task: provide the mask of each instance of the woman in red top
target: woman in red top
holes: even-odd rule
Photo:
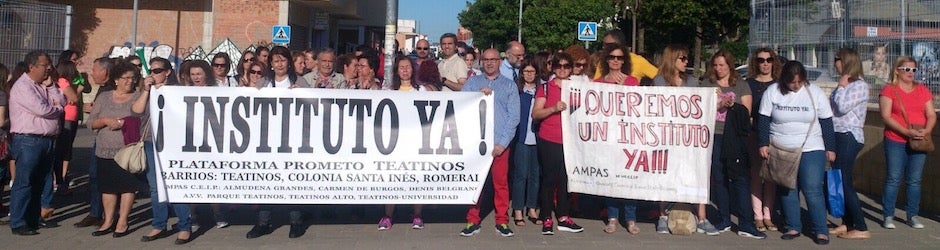
[[[598,82],[631,86],[639,86],[639,81],[631,75],[631,62],[629,57],[626,53],[628,50],[621,44],[616,46],[609,46],[605,49],[602,60],[603,63],[600,64],[602,76],[592,80]],[[629,233],[634,235],[639,233],[639,228],[636,224],[636,201],[632,200],[617,198],[604,198],[607,210],[607,224],[604,229],[604,232],[609,233],[615,232],[619,223],[618,219],[621,209],[624,213],[624,218],[627,222],[627,229]]]
[[[575,232],[582,232],[583,228],[577,225],[569,216],[570,204],[567,183],[567,174],[565,169],[562,134],[562,126],[560,113],[567,109],[567,104],[561,100],[561,84],[570,77],[573,67],[573,59],[566,53],[557,53],[551,63],[555,75],[554,79],[546,83],[545,88],[537,88],[532,114],[533,120],[543,120],[540,124],[536,143],[541,165],[541,176],[539,196],[540,210],[539,219],[543,221],[542,235],[554,235],[552,216],[553,211],[558,220],[558,229],[562,231]]]
[[[887,175],[882,200],[884,215],[884,228],[894,229],[894,208],[902,175],[906,175],[907,219],[906,223],[911,227],[919,229],[924,227],[917,217],[921,192],[921,179],[926,158],[926,153],[912,150],[907,144],[907,139],[917,139],[931,136],[932,129],[936,124],[936,115],[932,95],[927,87],[914,81],[918,63],[911,57],[904,56],[897,59],[890,77],[893,81],[884,87],[880,94],[880,112],[885,124],[884,137],[884,146]],[[913,128],[909,125],[924,125],[923,129]]]

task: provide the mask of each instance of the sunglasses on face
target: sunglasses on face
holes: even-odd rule
[[[624,61],[624,56],[622,55],[610,55],[608,58],[608,60],[613,60]]]
[[[679,56],[677,59],[683,62],[687,62],[688,61],[688,57],[686,56]]]
[[[917,68],[907,67],[898,67],[897,69],[905,72],[909,72],[916,73],[918,69]]]
[[[584,63],[576,63],[575,62],[574,67],[581,68],[585,67],[588,64]]]
[[[765,58],[761,57],[758,57],[754,59],[757,64],[768,63],[772,63],[773,57],[769,57]]]
[[[564,63],[566,64],[560,64],[554,65],[554,68],[557,69],[572,69],[572,64],[568,63]]]
[[[249,74],[253,74],[260,75],[262,74],[262,71],[258,70],[251,70],[250,69]]]
[[[840,57],[835,57],[834,60],[834,62],[838,62],[842,60],[841,59]]]
[[[417,47],[414,49],[419,50],[429,50],[429,47]]]
[[[247,58],[242,61],[246,62],[255,62],[256,60],[256,58]]]
[[[152,70],[151,68],[151,73],[154,74],[159,74],[163,73],[168,70],[161,68],[153,68]]]
[[[213,67],[223,68],[227,66],[229,64],[222,63],[220,64],[213,64]]]

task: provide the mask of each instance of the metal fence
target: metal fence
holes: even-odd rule
[[[826,72],[817,82],[822,86],[833,87],[838,78],[833,65],[834,54],[842,47],[856,48],[862,58],[866,81],[872,86],[871,103],[877,103],[881,89],[887,83],[891,66],[899,56],[913,56],[918,62],[917,79],[927,85],[933,93],[935,106],[940,108],[940,1],[929,0],[752,0],[749,48],[753,50],[762,47],[773,48],[780,56],[801,61],[812,70]]]
[[[69,26],[70,9],[67,5],[46,3],[33,1],[22,1],[0,0],[0,62],[12,69],[16,62],[22,61],[25,54],[32,50],[44,50],[55,60],[59,53],[67,47]]]

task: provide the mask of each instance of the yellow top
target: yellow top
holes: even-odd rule
[[[635,77],[636,79],[640,80],[644,77],[652,79],[658,74],[658,68],[653,65],[647,60],[641,56],[631,52],[630,57],[632,69],[631,76]],[[593,79],[596,79],[602,77],[601,68],[599,64],[603,62],[598,62],[598,66],[594,68],[596,69]]]

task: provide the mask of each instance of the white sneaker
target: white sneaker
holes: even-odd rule
[[[920,221],[919,223],[919,219],[915,216],[915,217],[910,218],[907,223],[907,224],[913,228],[918,229],[923,229],[924,227],[924,226]]]
[[[883,227],[887,229],[895,229],[896,227],[893,221],[894,219],[894,217],[892,216],[888,216],[884,218],[884,220]]]

